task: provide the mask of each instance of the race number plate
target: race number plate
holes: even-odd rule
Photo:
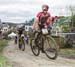
[[[46,29],[42,29],[42,33],[44,34],[48,34],[48,30]]]

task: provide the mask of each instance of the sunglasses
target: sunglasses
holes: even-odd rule
[[[44,9],[43,11],[49,11],[45,9]]]

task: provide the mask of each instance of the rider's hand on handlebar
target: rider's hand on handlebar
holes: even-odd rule
[[[46,24],[45,27],[46,28],[47,28]]]

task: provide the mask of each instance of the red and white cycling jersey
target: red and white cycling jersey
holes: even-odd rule
[[[50,25],[52,22],[52,18],[50,14],[50,13],[47,12],[45,15],[44,12],[40,12],[36,15],[36,19],[39,20],[40,23],[40,18],[43,16],[45,16],[47,19],[45,23],[43,24],[46,26]],[[33,26],[38,27],[39,27],[37,22],[34,22]],[[42,23],[41,22],[41,24],[42,24]]]
[[[37,17],[40,22],[40,18],[43,16],[45,16],[47,18],[51,17],[49,13],[47,12],[45,15],[43,12],[39,12],[36,17]],[[45,23],[45,24],[49,24],[51,22],[48,22],[48,18]]]

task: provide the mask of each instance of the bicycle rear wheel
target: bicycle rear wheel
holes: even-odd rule
[[[35,39],[31,39],[30,44],[31,49],[34,55],[37,56],[41,53],[40,52],[39,48],[36,43],[37,43]]]
[[[25,42],[23,38],[22,37],[19,41],[19,49],[23,51],[25,50]]]
[[[46,56],[50,59],[56,59],[58,54],[58,48],[57,44],[54,39],[54,37],[53,39],[50,35],[48,38],[47,36],[45,40],[44,41],[44,49]]]
[[[18,47],[21,51],[21,41],[22,40],[18,39]]]
[[[25,49],[25,42],[23,37],[22,39],[21,46],[21,50],[24,51]]]

